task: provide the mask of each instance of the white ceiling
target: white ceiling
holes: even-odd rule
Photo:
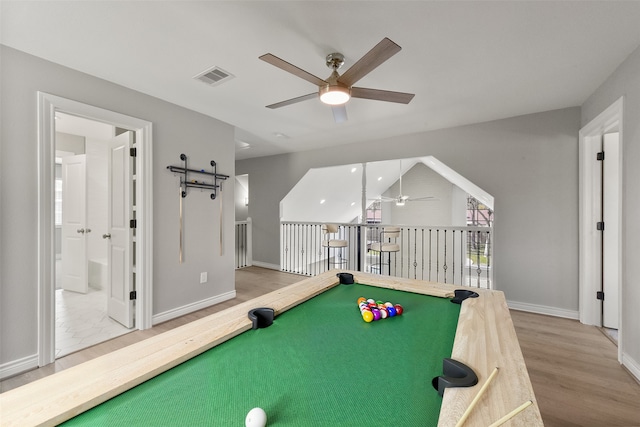
[[[378,199],[394,185],[410,170],[418,163],[422,163],[447,180],[491,209],[494,205],[494,197],[432,156],[409,158],[310,169],[290,191],[281,202],[281,219],[287,221],[324,222],[349,222],[360,215],[374,200]],[[431,194],[418,193],[408,194],[404,191],[402,195],[416,197],[427,197]],[[363,207],[363,190],[366,196]],[[389,196],[397,197],[398,193]]]
[[[640,43],[640,1],[442,1],[377,2],[357,1],[195,1],[0,1],[0,43],[220,119],[236,127],[236,145],[250,144],[250,148],[237,150],[238,159],[331,146],[581,105],[588,97]],[[271,53],[325,79],[330,73],[323,62],[326,55],[337,50],[346,56],[345,70],[386,36],[404,49],[358,82],[359,86],[417,94],[409,105],[354,99],[347,104],[348,123],[335,124],[330,109],[314,99],[272,111],[264,106],[315,91],[313,85],[257,59],[263,53]],[[219,66],[236,77],[213,88],[191,78],[213,66]]]

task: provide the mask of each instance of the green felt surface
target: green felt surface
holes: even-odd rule
[[[252,407],[261,407],[267,412],[269,426],[423,426],[436,425],[442,400],[431,385],[432,378],[442,374],[442,358],[450,357],[460,306],[444,299],[354,284],[338,286],[278,316],[271,327],[246,332],[68,421],[67,426],[243,426],[246,415]],[[359,296],[402,304],[405,310],[404,315],[369,323],[363,322],[356,301]]]

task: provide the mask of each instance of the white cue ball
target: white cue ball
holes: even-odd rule
[[[257,407],[250,410],[247,415],[245,421],[245,427],[265,427],[267,419],[267,416],[264,410],[258,407]]]

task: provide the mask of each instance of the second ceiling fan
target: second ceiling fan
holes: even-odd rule
[[[395,202],[396,206],[404,206],[405,202],[422,201],[437,201],[438,199],[432,196],[412,197],[403,194],[402,185],[402,179],[403,175],[402,166],[402,160],[400,160],[399,165],[399,194],[394,197],[379,196],[377,199],[373,199],[374,201],[385,202]]]
[[[414,94],[358,87],[352,86],[358,81],[401,50],[401,47],[388,38],[384,38],[351,67],[341,75],[337,71],[344,63],[344,56],[339,53],[332,53],[326,56],[326,65],[333,70],[331,74],[326,80],[318,77],[272,54],[268,53],[258,58],[294,75],[310,82],[318,86],[318,91],[305,95],[266,106],[273,109],[282,107],[318,97],[323,102],[332,106],[334,120],[339,123],[347,120],[345,104],[351,97],[407,104],[413,99]]]

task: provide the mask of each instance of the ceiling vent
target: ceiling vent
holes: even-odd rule
[[[211,86],[215,86],[220,84],[233,78],[234,76],[226,71],[218,67],[215,67],[208,69],[193,78]]]

